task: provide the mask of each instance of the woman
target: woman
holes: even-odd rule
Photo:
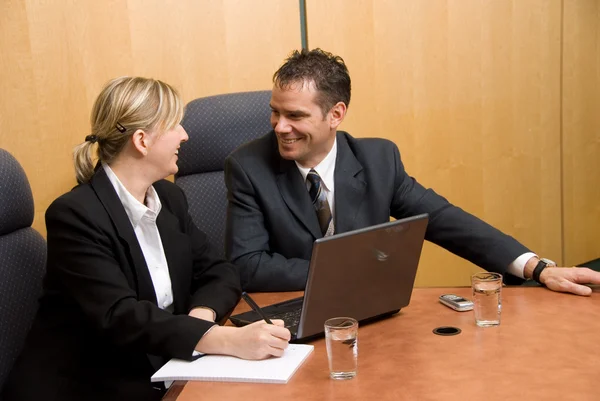
[[[125,77],[110,81],[96,100],[91,115],[92,133],[76,148],[74,157],[78,186],[52,203],[46,213],[48,256],[45,289],[35,321],[24,348],[4,388],[4,401],[53,400],[159,400],[164,392],[164,386],[150,382],[150,376],[168,358],[192,359],[197,352],[227,354],[249,359],[258,359],[282,354],[291,335],[279,320],[276,325],[257,323],[241,328],[219,326],[214,323],[228,315],[240,298],[239,276],[234,266],[213,256],[204,233],[196,228],[187,212],[187,202],[181,190],[163,178],[177,172],[178,149],[189,138],[181,125],[183,106],[175,90],[163,82],[151,79]],[[95,147],[99,161],[94,169],[91,154]]]

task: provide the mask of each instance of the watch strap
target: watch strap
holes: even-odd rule
[[[540,260],[534,269],[532,275],[533,280],[540,284],[540,285],[544,285],[540,280],[540,276],[542,272],[549,264],[546,262],[542,260]]]

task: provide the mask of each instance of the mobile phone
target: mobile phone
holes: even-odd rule
[[[439,297],[439,301],[443,304],[457,311],[468,311],[473,309],[473,302],[462,297],[452,294],[444,294]]]

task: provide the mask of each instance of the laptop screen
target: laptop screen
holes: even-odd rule
[[[313,248],[309,273],[297,335],[298,338],[309,337],[323,332],[323,323],[331,317],[342,316],[352,317],[360,321],[395,312],[408,305],[414,284],[428,220],[428,214],[416,216],[327,237],[316,240]]]

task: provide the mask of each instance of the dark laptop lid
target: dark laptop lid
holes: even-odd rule
[[[344,316],[352,317],[360,321],[382,315],[393,313],[409,304],[428,221],[428,214],[423,214],[328,237],[317,239],[314,244],[300,322],[297,334],[298,339],[314,336],[323,332],[323,325],[326,320],[333,317]]]

